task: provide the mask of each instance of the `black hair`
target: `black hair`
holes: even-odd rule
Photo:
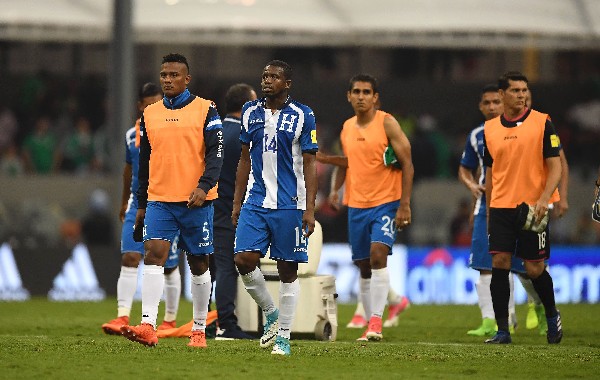
[[[163,57],[162,64],[169,62],[176,62],[185,64],[187,68],[187,69],[189,73],[189,66],[186,57],[180,54],[176,53],[169,53]]]
[[[268,62],[265,67],[268,66],[275,66],[280,68],[283,70],[283,74],[286,80],[291,80],[293,75],[293,71],[291,66],[287,63],[281,60],[273,60],[269,62]]]
[[[352,91],[353,85],[357,82],[367,82],[371,84],[373,91],[373,93],[378,93],[378,84],[377,79],[373,76],[369,74],[357,74],[350,79],[349,84],[348,91]]]
[[[249,85],[244,83],[239,83],[231,86],[227,91],[225,95],[225,113],[227,114],[241,111],[242,107],[246,102],[250,100],[252,90],[254,89]]]
[[[497,84],[489,83],[491,84],[486,84],[481,90],[481,96],[482,96],[487,93],[494,92],[498,92],[498,86]]]
[[[145,98],[158,95],[162,95],[162,92],[159,86],[152,82],[146,82],[140,89],[138,93],[138,100],[141,101]]]
[[[516,71],[509,71],[499,77],[498,82],[498,88],[501,90],[506,90],[509,86],[509,80],[516,81],[523,81],[527,83],[528,83],[528,80],[526,76],[520,72]]]

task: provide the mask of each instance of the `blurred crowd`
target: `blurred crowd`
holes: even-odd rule
[[[108,150],[105,123],[105,91],[98,82],[88,81],[64,81],[43,72],[26,79],[20,89],[16,89],[12,108],[0,103],[0,171],[2,176],[15,176],[26,174],[72,173],[81,175],[106,172]]]
[[[8,102],[0,102],[0,177],[12,177],[26,175],[44,175],[60,173],[82,176],[107,174],[110,169],[106,104],[107,94],[104,79],[97,77],[71,80],[41,72],[23,79],[20,88],[14,89],[14,98]],[[386,107],[386,111],[394,114],[411,142],[416,184],[423,179],[455,179],[467,132],[482,120],[473,120],[473,124],[460,129],[446,127],[446,123],[427,113],[414,115]],[[596,176],[599,162],[597,145],[600,140],[600,80],[592,80],[578,100],[565,106],[562,112],[547,110],[552,116],[568,159],[572,174],[588,181]],[[327,230],[326,241],[346,241],[346,210],[336,211],[326,203],[332,168],[326,165],[319,164],[318,218]],[[576,225],[563,234],[557,233],[557,243],[600,243],[600,232],[590,221],[587,210],[572,209],[572,213],[582,213]],[[451,244],[468,246],[470,242],[468,202],[456,204],[457,214],[449,227]],[[318,125],[320,149],[329,154],[341,154],[338,138],[340,129],[325,125]],[[212,88],[211,95],[213,99],[222,99]],[[409,239],[409,234],[401,234],[400,239]]]

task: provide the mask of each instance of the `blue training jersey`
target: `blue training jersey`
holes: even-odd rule
[[[266,107],[266,99],[259,99],[246,103],[242,110],[242,124],[240,138],[242,144],[249,145],[251,164],[251,171],[247,189],[245,202],[258,206],[270,209],[306,209],[306,191],[303,170],[303,153],[315,153],[318,149],[316,134],[316,126],[314,113],[310,108],[288,97],[282,109],[273,112]]]
[[[130,164],[132,168],[132,177],[130,191],[131,191],[127,210],[129,210],[132,208],[137,209],[138,204],[136,194],[139,184],[138,179],[139,159],[139,155],[140,149],[136,145],[136,128],[132,126],[126,133],[125,141],[126,145],[126,150],[125,148],[126,155],[125,159],[127,164]]]
[[[461,158],[460,165],[472,170],[479,168],[482,168],[478,182],[481,185],[485,185],[486,166],[483,164],[484,144],[484,123],[474,129],[469,133],[463,153]],[[476,201],[474,215],[478,215],[480,214],[485,215],[486,211],[486,203],[485,192]]]

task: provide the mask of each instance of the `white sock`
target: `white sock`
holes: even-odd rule
[[[517,320],[515,307],[514,294],[514,277],[513,273],[510,273],[509,276],[510,295],[509,298],[509,326],[514,326],[517,324]]]
[[[298,279],[291,283],[286,283],[280,282],[279,299],[279,322],[278,335],[283,337],[289,339],[294,318],[297,302],[299,297],[300,287]]]
[[[357,305],[356,309],[354,313],[354,315],[359,315],[366,319],[365,308],[364,310],[363,303],[359,300],[358,304]]]
[[[206,272],[200,275],[191,275],[191,289],[193,308],[193,324],[192,331],[205,331],[208,311],[208,306],[212,285],[210,273],[209,269]]]
[[[536,305],[540,305],[541,301],[530,279],[524,276],[518,275],[518,277],[528,296],[528,300],[529,300],[533,301]]]
[[[259,268],[255,268],[255,270],[245,275],[241,275],[241,278],[247,291],[261,309],[266,316],[276,310],[275,304],[271,295],[266,288],[266,283],[263,275]]]
[[[495,319],[495,313],[494,313],[490,287],[491,280],[492,274],[480,274],[478,281],[476,285],[478,296],[478,301],[482,316],[482,318],[486,318]]]
[[[138,268],[122,266],[117,284],[118,317],[125,316],[129,317],[134,295],[137,289],[138,273]]]
[[[371,279],[360,278],[359,285],[359,289],[360,293],[359,295],[359,299],[363,306],[364,314],[367,321],[369,320],[372,314],[371,301]]]
[[[180,271],[178,267],[170,273],[165,275],[165,287],[164,291],[165,307],[165,312],[164,321],[175,321],[177,316],[181,292],[181,276]]]
[[[371,285],[371,298],[372,316],[382,318],[384,310],[387,300],[387,296],[389,292],[390,285],[389,274],[387,267],[380,269],[372,270]]]
[[[155,329],[158,311],[158,308],[163,291],[164,285],[164,267],[156,265],[145,265],[143,270],[142,289],[142,323],[150,323]]]

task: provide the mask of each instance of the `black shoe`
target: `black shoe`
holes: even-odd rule
[[[243,331],[237,326],[233,328],[227,329],[218,329],[216,335],[215,340],[229,340],[250,339],[257,339],[249,334],[248,334]]]
[[[560,312],[557,309],[557,315],[551,318],[547,318],[548,329],[547,332],[547,340],[549,344],[557,344],[561,342],[563,335],[562,328],[562,324]]]
[[[494,337],[491,338],[486,340],[485,343],[492,344],[508,344],[512,343],[512,340],[509,332],[501,331],[499,330]]]

